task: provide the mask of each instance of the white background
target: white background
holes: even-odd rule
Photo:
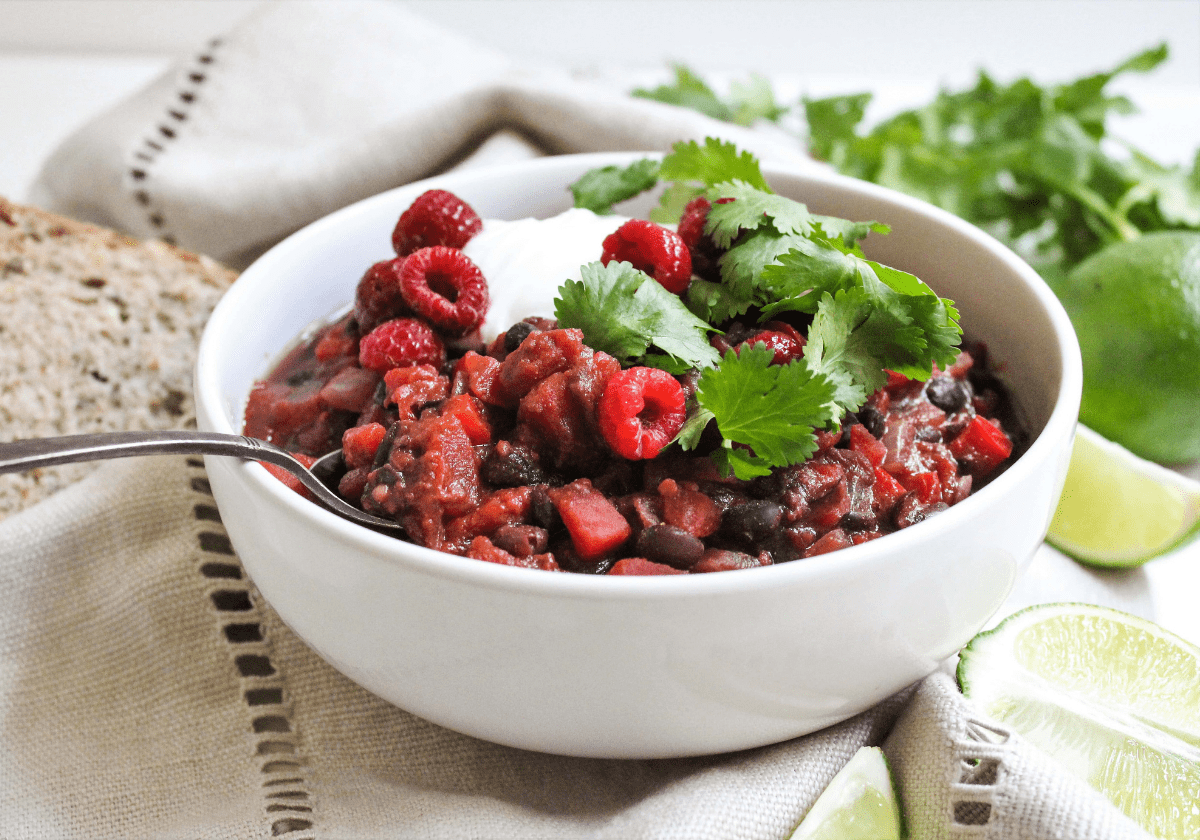
[[[1189,161],[1200,146],[1200,0],[768,0],[413,0],[410,5],[430,18],[517,57],[584,69],[640,71],[647,81],[666,81],[668,62],[681,61],[718,79],[739,78],[753,71],[771,76],[789,97],[873,90],[877,94],[872,117],[922,102],[943,85],[967,85],[982,66],[1002,82],[1026,74],[1041,82],[1057,82],[1109,68],[1133,53],[1164,41],[1171,47],[1171,61],[1149,76],[1123,80],[1117,88],[1132,97],[1143,112],[1113,125],[1123,136],[1167,162]],[[188,55],[251,11],[260,0],[0,0],[0,194],[22,200],[44,159],[72,130],[162,72],[173,58]],[[1146,575],[1160,623],[1200,644],[1200,548],[1199,544],[1148,565]]]

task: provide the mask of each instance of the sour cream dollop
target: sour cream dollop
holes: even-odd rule
[[[488,284],[491,304],[480,330],[483,341],[489,342],[516,322],[531,316],[554,317],[554,301],[559,287],[568,279],[580,280],[580,266],[600,260],[603,240],[625,222],[627,218],[613,215],[600,216],[587,209],[574,208],[544,220],[530,218],[514,221],[484,220],[482,230],[469,241],[463,251],[480,269]]]

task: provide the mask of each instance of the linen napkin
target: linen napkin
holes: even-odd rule
[[[784,838],[844,762],[863,744],[883,744],[896,771],[913,838],[1141,838],[1145,835],[1087,786],[970,707],[943,672],[840,725],[783,744],[729,755],[675,760],[615,761],[563,758],[492,745],[439,728],[369,695],[325,664],[284,626],[248,580],[225,535],[199,460],[160,458],[107,464],[87,479],[0,525],[0,837],[397,837]],[[145,236],[159,236],[239,265],[299,226],[347,202],[455,165],[476,165],[535,154],[612,149],[663,149],[676,139],[724,135],[771,162],[815,166],[776,134],[740,129],[572,78],[557,69],[522,65],[429,25],[396,2],[270,4],[67,141],[51,158],[32,195],[40,205]],[[1149,598],[1141,573],[1099,576],[1044,548],[1008,607],[1044,600],[1088,600],[1149,614]]]

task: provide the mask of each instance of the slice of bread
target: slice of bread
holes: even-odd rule
[[[211,260],[160,242],[140,242],[112,231],[0,199],[0,443],[25,438],[111,431],[181,428],[195,425],[192,378],[196,350],[205,320],[236,274]],[[0,476],[0,518],[25,508],[95,469],[95,462],[60,466]]]

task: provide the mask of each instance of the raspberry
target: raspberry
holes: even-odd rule
[[[700,243],[704,235],[704,228],[711,203],[703,196],[698,196],[687,204],[677,226],[678,234],[688,248],[693,249]]]
[[[738,348],[762,343],[775,354],[772,363],[778,365],[782,365],[802,356],[806,341],[805,337],[792,326],[782,322],[773,321],[766,324],[767,328],[741,343]]]
[[[401,292],[406,303],[418,314],[448,334],[460,335],[470,332],[482,323],[490,302],[487,284],[480,270],[462,251],[447,246],[433,246],[416,251],[407,258],[400,275]]]
[[[385,373],[394,368],[423,364],[439,367],[446,361],[444,345],[428,325],[419,320],[408,318],[398,318],[382,323],[360,341],[359,361],[361,366],[377,373]]]
[[[703,196],[698,196],[688,203],[677,226],[680,237],[688,248],[692,263],[692,273],[712,282],[720,282],[720,271],[718,261],[723,252],[710,237],[703,232],[712,204]],[[734,199],[719,199],[717,203],[726,203]]]
[[[601,262],[606,265],[613,260],[629,262],[636,268],[646,272],[668,290],[679,295],[689,286],[692,273],[692,261],[687,247],[678,234],[649,221],[633,219],[625,223],[603,240]]]
[[[482,220],[472,208],[452,193],[444,190],[429,190],[416,199],[410,207],[400,216],[391,238],[396,252],[399,256],[407,256],[422,248],[439,245],[462,249],[476,233],[482,229]]]
[[[598,411],[600,429],[607,443],[619,456],[632,460],[654,458],[678,433],[686,417],[685,397],[682,386],[674,377],[662,370],[644,367],[633,367],[612,376],[599,402]]]
[[[359,335],[366,335],[387,320],[412,314],[402,296],[400,288],[400,275],[405,259],[401,257],[376,263],[370,267],[358,283],[355,296],[354,316],[359,326]]]

